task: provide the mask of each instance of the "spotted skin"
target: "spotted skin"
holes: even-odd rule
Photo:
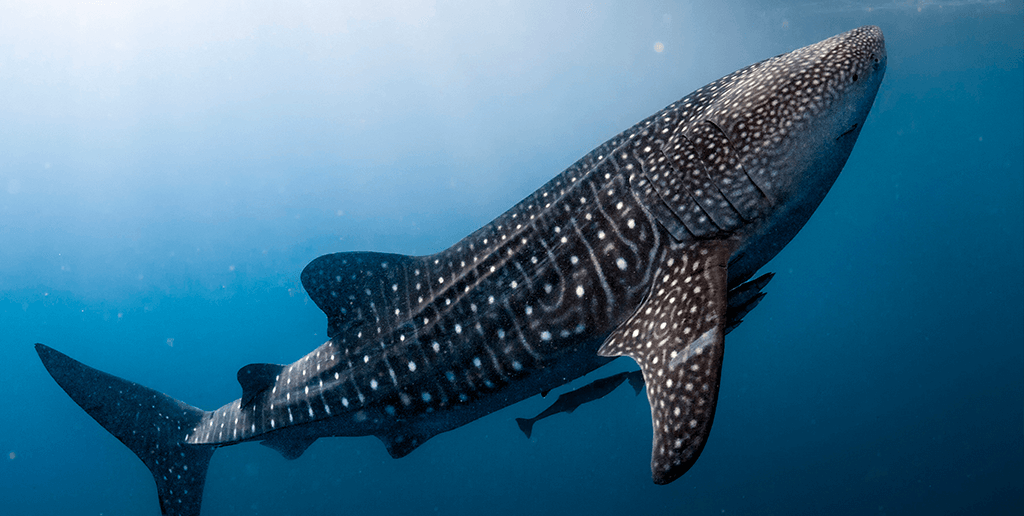
[[[727,324],[728,299],[725,287],[730,246],[725,242],[678,249],[669,248],[661,259],[650,296],[630,319],[614,331],[598,352],[602,356],[629,356],[639,364],[646,382],[654,432],[652,471],[654,481],[662,485],[673,481],[691,467],[703,449],[713,420],[717,398]]]
[[[377,253],[337,253],[314,259],[302,272],[303,286],[327,317],[329,340],[292,365],[252,364],[237,372],[243,397],[208,413],[87,367],[42,346],[40,355],[51,374],[91,415],[140,455],[157,477],[164,514],[198,515],[198,499],[176,505],[175,496],[187,485],[194,499],[213,448],[248,441],[260,441],[294,459],[320,437],[376,435],[394,458],[404,456],[436,435],[582,376],[619,356],[631,356],[641,367],[653,413],[652,476],[657,483],[670,483],[690,468],[706,444],[715,411],[726,334],[760,301],[767,276],[747,281],[796,234],[826,194],[850,154],[884,74],[886,55],[881,31],[875,27],[863,27],[744,68],[698,90],[605,142],[498,218],[439,254],[418,257]],[[127,416],[94,410],[90,389],[105,392],[104,404],[115,403],[109,385],[139,409]],[[194,473],[178,482],[179,459],[150,461],[150,444],[176,451]],[[67,371],[90,372],[71,382]],[[170,417],[161,407],[181,407]]]

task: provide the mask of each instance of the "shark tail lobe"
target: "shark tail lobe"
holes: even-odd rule
[[[192,445],[185,442],[187,436],[202,418],[205,412],[156,391],[89,367],[43,344],[36,344],[35,348],[48,372],[66,393],[95,420],[136,454],[150,470],[155,478],[162,514],[169,516],[199,516],[207,468],[215,447],[208,445]]]

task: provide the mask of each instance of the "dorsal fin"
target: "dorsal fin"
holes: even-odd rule
[[[426,270],[417,266],[419,260],[412,256],[369,252],[351,252],[330,254],[318,257],[306,266],[301,275],[302,284],[311,298],[328,317],[328,336],[343,347],[347,336],[355,337],[361,327],[368,326],[378,333],[394,327],[407,319],[410,301],[414,295],[410,283],[426,282]]]
[[[255,363],[244,366],[237,372],[237,379],[242,389],[242,394],[240,406],[245,407],[251,404],[258,394],[273,386],[277,377],[286,366],[275,364]]]

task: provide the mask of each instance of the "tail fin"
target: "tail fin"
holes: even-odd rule
[[[535,422],[536,421],[532,419],[516,418],[516,422],[527,438],[531,438],[532,427]]]
[[[207,467],[214,450],[213,446],[185,444],[185,437],[199,422],[205,412],[156,391],[91,368],[45,345],[36,344],[35,348],[48,372],[71,398],[102,426],[135,453],[151,471],[156,482],[162,514],[170,516],[199,516]]]
[[[637,371],[630,372],[627,376],[627,380],[635,392],[635,395],[639,395],[644,388],[645,384],[641,371],[637,370]]]

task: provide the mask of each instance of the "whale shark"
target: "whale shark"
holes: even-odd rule
[[[218,447],[258,441],[293,460],[321,437],[376,435],[395,459],[407,455],[436,435],[577,379],[623,355],[639,364],[650,404],[653,434],[651,472],[654,483],[669,484],[691,468],[706,445],[716,410],[726,334],[762,299],[769,275],[750,279],[794,237],[830,190],[852,151],[884,76],[887,57],[882,30],[868,25],[740,69],[697,90],[606,141],[503,214],[447,249],[425,257],[355,251],[314,258],[300,274],[308,295],[326,315],[329,340],[292,364],[251,363],[236,371],[241,397],[215,410],[205,411],[133,382],[93,369],[41,343],[35,346],[42,363],[59,386],[98,423],[134,452],[153,474],[163,515],[198,516],[210,457]]]

